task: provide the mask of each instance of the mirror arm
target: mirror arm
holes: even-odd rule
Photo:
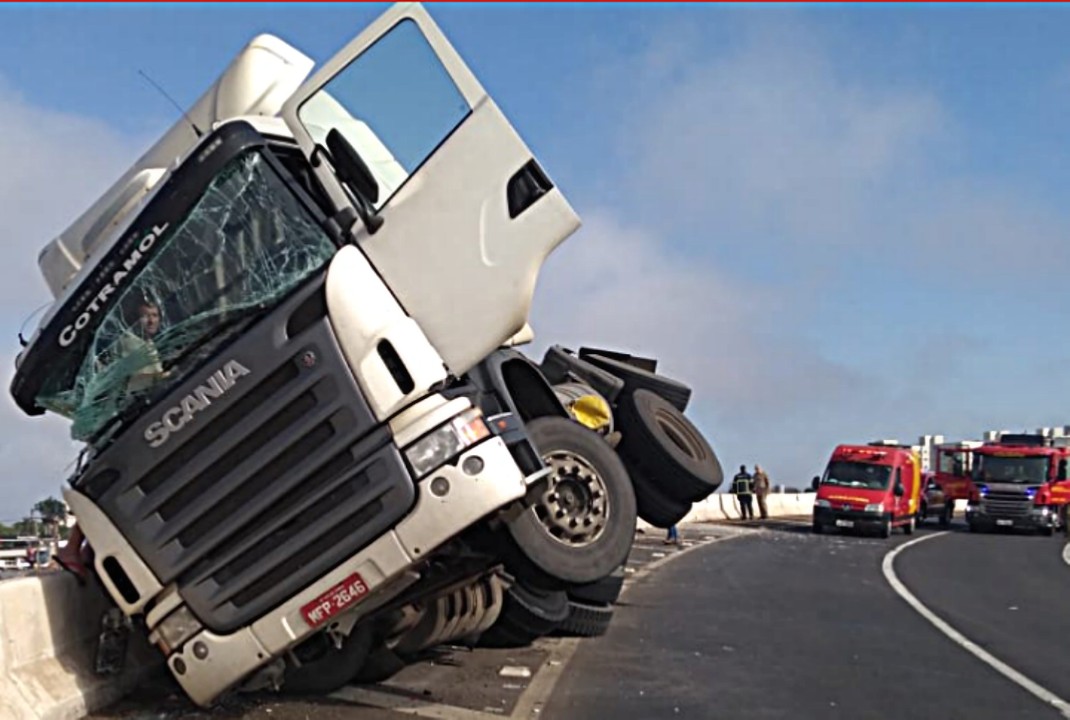
[[[353,208],[370,235],[374,235],[383,225],[383,218],[377,214],[370,212],[363,197],[345,182],[338,178],[339,183],[346,187],[354,200]],[[312,166],[318,168],[324,164],[325,158],[329,159],[330,155],[321,145],[317,145],[310,158]],[[342,208],[331,219],[341,219],[345,217],[347,208]],[[350,227],[343,227],[342,231],[347,234]]]

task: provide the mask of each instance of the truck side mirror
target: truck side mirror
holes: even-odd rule
[[[893,492],[896,497],[902,497],[905,493],[904,487],[901,483],[897,483],[894,487]]]
[[[374,213],[374,206],[379,198],[379,186],[376,179],[358,152],[343,134],[333,127],[326,136],[326,143],[331,162],[339,179],[353,192],[357,200],[357,213],[370,234],[374,234],[382,224],[382,217]]]

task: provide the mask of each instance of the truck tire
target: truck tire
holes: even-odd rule
[[[303,695],[315,695],[328,694],[346,685],[359,674],[372,649],[373,635],[371,627],[358,625],[344,639],[340,648],[335,646],[326,633],[318,633],[293,651],[302,665],[288,665],[284,674],[282,692],[286,694]]]
[[[820,522],[815,519],[812,523],[812,533],[816,535],[821,535],[824,530],[824,526]]]
[[[663,398],[648,390],[639,390],[622,400],[618,425],[623,436],[617,448],[623,458],[636,467],[648,478],[656,478],[662,494],[671,499],[689,503],[703,499],[715,491],[723,482],[723,471],[715,453],[700,431],[676,408]]]
[[[892,524],[891,520],[886,520],[882,525],[879,531],[879,536],[882,538],[890,538],[892,531]]]
[[[637,517],[635,493],[626,468],[618,455],[598,434],[569,419],[558,417],[540,417],[526,424],[529,437],[552,473],[544,493],[531,507],[506,523],[506,530],[519,553],[513,553],[514,564],[520,574],[528,573],[533,567],[548,580],[572,584],[595,582],[609,575],[626,561],[633,541]]]
[[[637,505],[639,517],[654,526],[662,529],[666,529],[678,523],[690,512],[691,502],[683,502],[667,497],[659,486],[648,479],[641,470],[632,468],[631,474]]]
[[[516,581],[506,592],[498,619],[480,638],[478,644],[484,647],[505,648],[526,646],[538,638],[550,634],[559,628],[569,615],[569,601],[564,591],[544,591]]]
[[[569,601],[569,613],[567,617],[562,623],[555,634],[565,636],[591,638],[603,636],[607,632],[614,613],[614,607],[603,605],[591,605],[573,601]]]
[[[611,605],[616,602],[622,592],[625,575],[624,568],[620,567],[607,577],[593,583],[568,586],[567,591],[569,599],[580,603],[598,605]]]
[[[910,517],[905,525],[903,525],[903,530],[904,534],[909,536],[913,534],[915,529],[915,517]]]
[[[952,520],[954,508],[953,504],[949,501],[945,501],[945,505],[941,512],[939,520],[939,525],[944,528],[949,527]]]
[[[619,399],[638,390],[649,390],[662,397],[683,413],[686,409],[692,393],[691,388],[680,382],[648,371],[625,362],[594,353],[587,354],[582,347],[579,356],[587,362],[621,379],[625,383]]]
[[[357,684],[373,684],[382,682],[392,677],[405,668],[407,664],[394,650],[384,645],[380,645],[371,652],[366,661],[351,681]]]

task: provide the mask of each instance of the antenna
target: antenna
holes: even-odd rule
[[[18,338],[20,345],[24,348],[28,345],[28,341],[24,337],[23,332],[25,329],[27,324],[40,312],[51,305],[53,301],[50,301],[43,304],[30,313],[23,321],[18,332]]]
[[[190,125],[198,138],[202,137],[203,133],[195,124],[185,111],[160,85],[153,80],[143,71],[139,69],[138,72],[142,77],[154,87],[168,100],[175,106]]]

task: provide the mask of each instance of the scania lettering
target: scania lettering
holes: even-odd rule
[[[194,414],[203,411],[212,405],[212,399],[221,398],[242,377],[249,374],[249,370],[236,361],[231,360],[225,367],[217,371],[203,384],[198,386],[193,392],[182,399],[180,405],[170,408],[164,412],[161,421],[152,424],[145,430],[145,437],[151,447],[158,447],[166,442],[171,433],[180,430],[193,419]]]
[[[601,436],[571,420],[536,367],[500,349],[525,331],[538,272],[549,254],[579,227],[578,216],[422,6],[405,3],[391,8],[313,74],[310,59],[273,36],[257,36],[200,99],[128,172],[39,256],[39,266],[56,299],[18,361],[10,392],[26,414],[61,413],[88,450],[63,493],[94,551],[94,568],[116,606],[141,623],[192,700],[208,706],[229,689],[295,686],[323,691],[351,676],[369,637],[394,638],[404,630],[405,608],[463,587],[483,611],[466,628],[486,628],[502,605],[502,584],[489,579],[506,559],[553,588],[599,581],[624,565],[635,532],[635,498],[626,469]],[[554,430],[607,455],[582,478],[602,489],[588,535],[539,512],[559,471],[547,466],[528,434],[557,423]],[[389,93],[351,93],[370,73]],[[159,325],[149,341],[139,329],[148,307]]]

